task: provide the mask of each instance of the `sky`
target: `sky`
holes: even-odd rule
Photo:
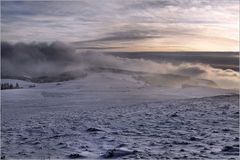
[[[81,0],[77,1],[1,1],[1,40],[14,43],[21,42],[31,43],[32,42],[48,42],[61,41],[69,44],[79,49],[86,50],[125,51],[239,51],[239,0]]]

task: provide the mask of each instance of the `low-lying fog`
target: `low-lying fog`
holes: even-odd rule
[[[146,82],[161,86],[177,86],[175,87],[186,85],[206,85],[211,87],[215,87],[231,89],[239,88],[239,84],[240,76],[239,72],[229,69],[214,68],[213,65],[194,61],[192,62],[188,61],[188,62],[175,63],[174,61],[168,60],[166,58],[161,61],[161,56],[158,61],[139,57],[134,58],[130,56],[130,58],[126,56],[120,57],[121,53],[117,53],[118,57],[112,54],[106,54],[102,52],[82,51],[77,50],[69,45],[59,42],[55,42],[50,44],[46,43],[32,43],[28,44],[22,43],[11,44],[7,42],[2,42],[1,45],[1,64],[2,78],[7,77],[29,77],[34,78],[44,76],[49,76],[58,75],[64,73],[74,74],[76,76],[81,73],[87,73],[90,71],[98,71],[102,70],[107,71],[119,71],[131,74],[138,75],[138,78],[143,78]],[[188,58],[189,57],[187,53],[184,57]],[[178,59],[179,55],[174,57]],[[218,57],[217,52],[215,56]]]

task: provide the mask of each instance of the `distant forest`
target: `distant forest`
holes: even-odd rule
[[[14,85],[10,83],[2,83],[1,86],[1,90],[12,89],[17,89],[22,88],[22,86],[21,88],[17,82],[15,85]]]

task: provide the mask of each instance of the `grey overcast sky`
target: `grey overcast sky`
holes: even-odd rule
[[[239,0],[81,0],[77,1],[1,1],[1,25],[2,41],[17,42],[44,42],[61,41],[72,44],[78,48],[87,49],[121,50],[128,51],[239,51]]]

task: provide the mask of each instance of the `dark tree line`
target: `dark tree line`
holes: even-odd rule
[[[22,88],[22,86],[21,88],[17,82],[15,85],[15,87],[13,84],[9,83],[2,83],[1,86],[1,90],[12,89],[17,89]]]

